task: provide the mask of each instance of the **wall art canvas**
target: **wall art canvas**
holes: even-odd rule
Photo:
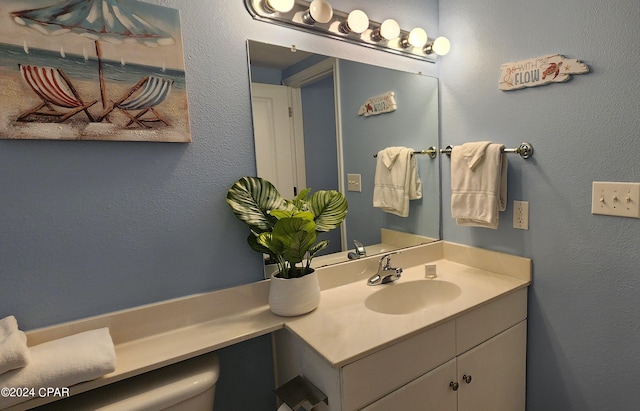
[[[179,11],[134,0],[3,0],[0,4],[0,139],[104,140],[124,141],[191,142]]]

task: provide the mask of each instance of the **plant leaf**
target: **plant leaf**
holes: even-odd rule
[[[273,184],[266,180],[258,177],[244,177],[239,180],[228,190],[226,200],[228,204],[237,218],[246,224],[257,233],[267,231],[271,231],[276,220],[276,218],[269,215],[268,212],[274,209],[287,209],[286,200],[282,197]]]
[[[267,249],[271,253],[277,256],[277,255],[282,254],[283,248],[284,248],[284,244],[276,238],[274,237],[272,232],[264,232],[256,237],[256,242]]]
[[[283,245],[282,254],[286,260],[290,262],[291,266],[302,261],[310,247],[315,243],[317,237],[316,232],[316,224],[311,220],[295,217],[293,218],[285,218],[278,221],[274,227],[272,234],[272,242],[279,242]]]
[[[329,240],[321,240],[316,244],[314,245],[308,250],[309,254],[309,260],[315,256],[318,252],[325,248],[329,245]]]
[[[339,226],[345,218],[348,210],[348,204],[345,196],[341,193],[335,190],[320,190],[312,195],[310,201],[310,207],[315,216],[316,230],[320,232],[325,232],[333,229]]]
[[[265,245],[261,244],[258,240],[258,236],[252,233],[248,236],[247,241],[251,249],[257,252],[264,254],[269,254],[271,257],[276,258],[276,257]]]
[[[306,202],[308,196],[311,191],[311,188],[306,188],[302,190],[301,190],[295,199],[297,200],[304,201]]]

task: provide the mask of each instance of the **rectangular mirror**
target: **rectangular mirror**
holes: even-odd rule
[[[432,77],[374,66],[250,40],[248,44],[257,173],[273,183],[286,198],[293,198],[302,188],[309,187],[313,190],[334,189],[344,193],[349,203],[349,213],[341,228],[322,235],[331,242],[326,254],[313,259],[314,267],[345,261],[359,256],[354,247],[355,241],[363,244],[367,256],[440,239],[440,189],[439,158],[415,153],[422,186],[422,199],[410,201],[409,217],[400,217],[373,207],[373,192],[377,152],[387,147],[404,146],[419,151],[438,146],[438,80]],[[382,114],[365,116],[358,113],[368,99],[389,92],[394,93],[398,109]],[[349,189],[348,174],[352,183]]]

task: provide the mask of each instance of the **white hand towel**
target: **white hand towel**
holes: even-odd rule
[[[462,155],[466,159],[469,169],[474,169],[480,162],[484,158],[486,149],[492,143],[489,141],[483,141],[479,142],[465,143],[459,147]]]
[[[499,211],[506,210],[507,196],[507,156],[502,152],[504,145],[482,142],[478,143],[466,143],[461,146],[454,147],[451,154],[451,188],[452,192],[451,205],[451,212],[458,225],[483,227],[497,229],[499,221]]]
[[[0,376],[0,387],[23,387],[33,388],[37,391],[40,387],[68,387],[81,382],[92,380],[114,371],[116,364],[115,349],[107,327],[95,330],[89,331],[62,338],[31,347],[31,361],[26,367],[8,372]],[[28,400],[30,398],[0,397],[0,409]]]
[[[405,147],[388,147],[388,148],[381,150],[378,154],[384,165],[387,169],[391,170],[396,161],[403,150],[405,150]]]
[[[422,190],[421,181],[418,174],[417,162],[415,158],[412,154],[414,150],[412,148],[400,147],[388,147],[378,152],[376,166],[376,170],[374,179],[373,206],[381,209],[386,212],[406,218],[409,214],[409,201],[422,198]]]
[[[27,343],[27,338],[23,331],[19,330],[15,316],[9,316],[0,320],[0,374],[4,374],[8,371],[26,366],[30,358],[30,352]]]

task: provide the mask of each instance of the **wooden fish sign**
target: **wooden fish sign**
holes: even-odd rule
[[[397,106],[394,92],[389,92],[373,97],[366,100],[364,104],[359,108],[358,115],[363,115],[366,117],[394,111],[397,109]]]
[[[554,82],[565,82],[569,80],[572,74],[583,74],[589,72],[588,66],[577,59],[570,59],[558,54],[554,54],[521,61],[505,63],[501,65],[501,75],[498,89],[506,91],[538,86],[545,85]]]

